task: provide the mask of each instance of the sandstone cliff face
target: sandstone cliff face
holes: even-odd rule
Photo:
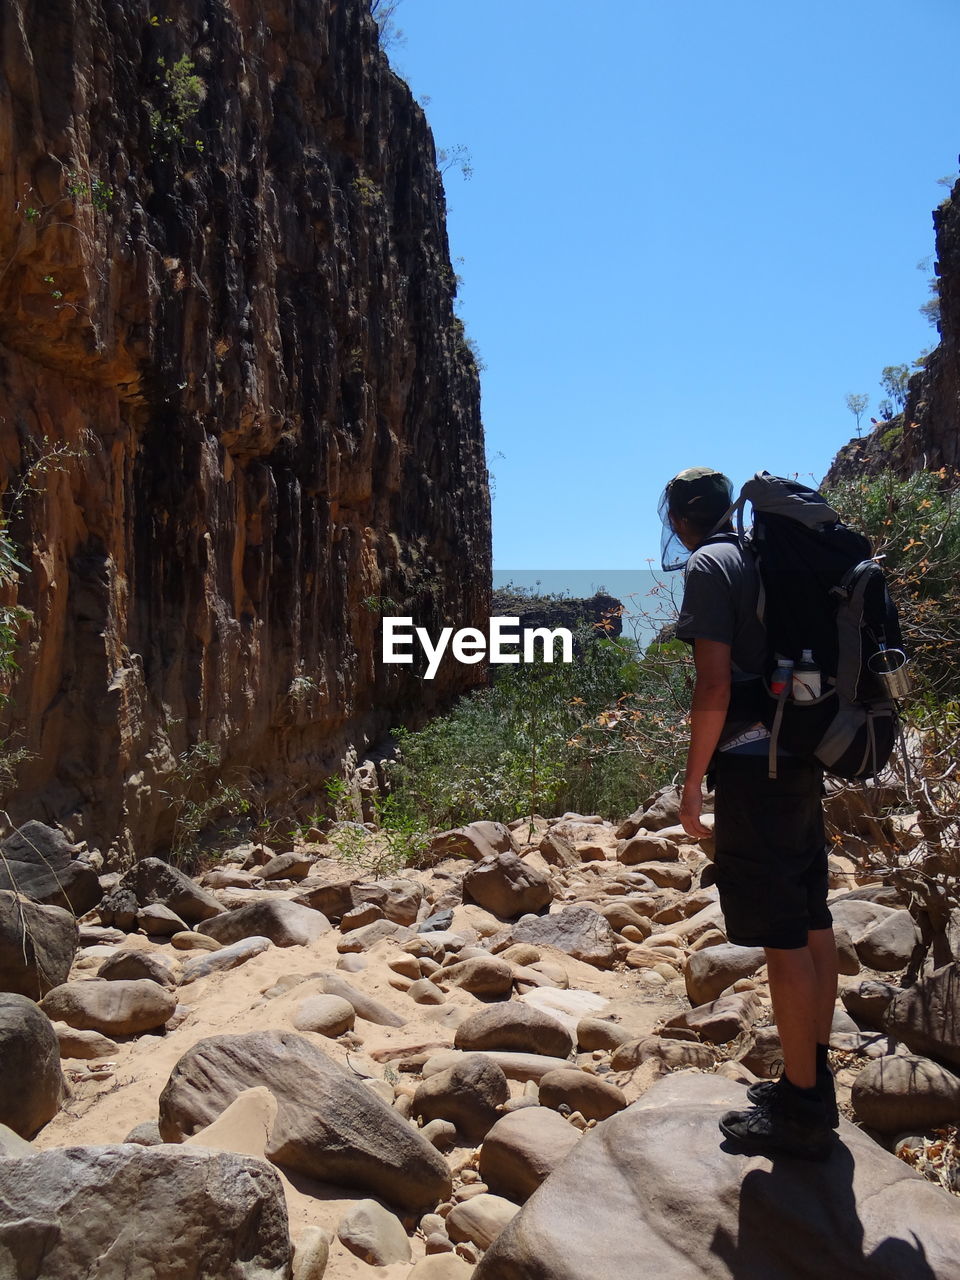
[[[17,656],[22,669],[3,719],[8,743],[31,753],[5,803],[14,819],[52,819],[121,858],[146,853],[169,837],[175,757],[198,742],[215,744],[228,767],[245,767],[262,803],[308,802],[348,750],[361,750],[395,723],[416,721],[483,677],[481,668],[446,664],[432,683],[380,662],[380,613],[410,613],[421,626],[486,625],[491,567],[489,502],[476,369],[454,312],[443,191],[424,114],[383,58],[365,0],[46,0],[6,0],[0,53],[0,479],[9,499],[37,457],[61,450],[13,512],[10,530],[28,566],[17,597],[34,615]]]
[[[933,212],[937,257],[936,270],[940,283],[940,343],[927,358],[924,369],[912,377],[904,411],[889,422],[883,422],[861,440],[852,440],[839,452],[826,477],[826,482],[877,472],[888,465],[903,477],[923,469],[960,471],[960,181],[946,201]]]

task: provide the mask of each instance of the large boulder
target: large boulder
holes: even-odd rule
[[[136,1277],[174,1276],[181,1280],[289,1280],[292,1253],[284,1195],[278,1175],[265,1161],[244,1155],[165,1145],[130,1145],[57,1148],[15,1160],[0,1161],[0,1274],[7,1280],[59,1280],[96,1276],[98,1280],[132,1280]]]
[[[25,1138],[31,1137],[56,1114],[67,1093],[67,1086],[61,1070],[59,1041],[51,1022],[34,1002],[21,994],[0,993],[0,1122]],[[0,1275],[4,1274],[0,1264]]]
[[[266,937],[277,947],[308,945],[331,930],[330,923],[322,913],[309,907],[283,899],[265,898],[205,921],[199,925],[197,931],[226,945],[251,937]]]
[[[486,1134],[480,1152],[479,1171],[483,1180],[493,1192],[521,1203],[528,1199],[544,1180],[563,1161],[580,1139],[581,1132],[554,1111],[544,1106],[531,1106],[503,1115]]]
[[[449,1120],[471,1142],[478,1143],[498,1120],[498,1107],[508,1100],[510,1093],[505,1073],[490,1058],[480,1054],[468,1054],[445,1070],[433,1074],[418,1086],[412,1102],[412,1114],[428,1122],[435,1119]]]
[[[177,1003],[175,994],[150,979],[118,980],[98,978],[67,983],[55,988],[44,997],[41,1007],[50,1019],[63,1022],[74,1028],[94,1030],[109,1036],[139,1034],[162,1026],[173,1016]]]
[[[411,1211],[432,1207],[450,1192],[450,1172],[442,1156],[399,1115],[358,1078],[326,1056],[314,1043],[292,1032],[262,1031],[238,1035],[213,1036],[196,1044],[177,1063],[161,1095],[159,1107],[161,1133],[166,1141],[181,1141],[212,1122],[243,1091],[267,1082],[279,1105],[266,1154],[273,1162],[327,1182],[359,1188]]]
[[[893,911],[868,929],[855,945],[858,958],[863,965],[876,971],[891,972],[902,969],[907,965],[920,941],[920,932],[910,912],[904,909]]]
[[[0,889],[14,891],[36,903],[59,907],[79,916],[92,909],[103,895],[97,871],[78,848],[69,842],[62,832],[37,821],[28,821],[0,843]]]
[[[51,989],[67,980],[78,946],[79,930],[73,913],[58,907],[38,905],[10,891],[0,891],[0,991],[14,992],[39,1000]]]
[[[728,987],[741,978],[749,977],[765,964],[765,954],[762,948],[748,948],[728,943],[693,952],[687,957],[684,968],[684,976],[687,995],[694,1007],[711,1003]]]
[[[960,1119],[960,1078],[929,1059],[914,1055],[883,1056],[868,1064],[858,1075],[852,1086],[851,1101],[858,1119],[864,1124],[883,1133],[915,1132],[943,1125],[957,1124]]]
[[[574,1049],[574,1036],[568,1028],[556,1018],[531,1005],[511,1001],[491,1005],[467,1017],[456,1029],[454,1042],[456,1048],[468,1052],[481,1052],[487,1050],[497,1050],[544,1055],[565,1059]]]
[[[521,919],[506,932],[496,935],[492,944],[497,951],[513,943],[527,943],[537,946],[551,946],[597,968],[611,968],[617,960],[618,938],[608,921],[597,911],[582,902],[548,915]]]
[[[163,987],[172,988],[177,985],[178,974],[174,963],[164,955],[137,949],[119,950],[107,958],[97,971],[97,978],[109,980],[129,980],[148,979]]]
[[[900,991],[890,1002],[883,1017],[883,1027],[914,1052],[941,1060],[952,1066],[960,1066],[960,964],[950,963],[921,979],[913,986]]]
[[[451,857],[464,857],[475,861],[504,852],[515,851],[516,845],[509,829],[501,823],[479,820],[460,828],[444,831],[432,838],[428,851],[433,861]]]
[[[468,870],[463,879],[463,895],[465,901],[472,901],[502,919],[512,919],[528,913],[539,911],[548,906],[553,896],[550,880],[545,874],[521,860],[514,852],[504,852],[485,857]]]
[[[133,892],[140,908],[155,902],[165,905],[185,922],[196,924],[224,913],[224,907],[211,893],[203,889],[181,871],[160,859],[149,857],[139,861],[125,874],[120,883],[120,890],[128,889]]]
[[[955,1280],[960,1246],[960,1205],[844,1120],[839,1143],[824,1164],[737,1154],[718,1132],[718,1120],[725,1110],[746,1105],[744,1087],[717,1076],[682,1073],[661,1080],[636,1103],[586,1134],[494,1243],[474,1272],[474,1280],[593,1280],[599,1273],[622,1280],[731,1280],[752,1277],[775,1280],[821,1280],[826,1276],[868,1277],[873,1280]]]

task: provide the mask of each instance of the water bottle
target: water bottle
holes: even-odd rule
[[[792,687],[793,699],[797,702],[809,702],[821,697],[821,673],[813,658],[812,650],[804,649],[799,663],[794,666],[792,680]]]
[[[790,696],[794,665],[792,660],[781,655],[776,656],[777,665],[771,678],[770,688],[773,696],[779,699]]]

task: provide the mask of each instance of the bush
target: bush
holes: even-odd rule
[[[394,729],[402,758],[394,773],[394,791],[423,824],[435,827],[457,826],[481,817],[505,821],[536,812],[549,816],[570,809],[622,817],[678,770],[687,737],[683,725],[689,703],[690,671],[685,645],[654,646],[641,658],[632,640],[600,637],[585,627],[575,633],[579,656],[571,664],[538,662],[500,667],[492,683],[461,699],[452,710],[415,732]]]

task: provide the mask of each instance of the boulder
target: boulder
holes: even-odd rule
[[[601,1018],[583,1018],[577,1025],[577,1042],[581,1051],[612,1050],[637,1038],[634,1032],[614,1021]]]
[[[883,1056],[870,1063],[859,1073],[852,1086],[851,1101],[858,1119],[864,1124],[883,1133],[915,1132],[960,1122],[960,1078],[929,1059],[914,1055]]]
[[[0,993],[0,1124],[6,1125],[22,1138],[30,1138],[56,1115],[68,1091],[61,1068],[59,1041],[50,1020],[30,998],[17,993]]]
[[[341,997],[351,1004],[357,1016],[366,1021],[379,1025],[391,1027],[399,1027],[405,1025],[407,1020],[385,1005],[366,993],[361,991],[334,973],[325,973],[321,975],[322,988],[327,994]]]
[[[293,1280],[321,1280],[326,1272],[332,1240],[331,1234],[322,1227],[312,1225],[303,1228],[296,1240],[293,1263]]]
[[[627,1101],[621,1089],[613,1084],[592,1073],[571,1067],[549,1072],[542,1077],[539,1083],[539,1101],[541,1106],[556,1110],[566,1107],[570,1113],[579,1111],[586,1119],[604,1120],[627,1106]]]
[[[667,1027],[684,1027],[696,1033],[700,1039],[715,1044],[722,1044],[732,1040],[752,1027],[762,1011],[761,1000],[755,991],[738,992],[730,991],[713,1001],[677,1015],[666,1023]]]
[[[89,1060],[109,1057],[119,1050],[116,1042],[96,1031],[76,1029],[63,1022],[54,1022],[52,1025],[58,1040],[60,1057]]]
[[[135,1277],[177,1276],[177,1280],[289,1280],[291,1251],[286,1208],[280,1179],[268,1163],[249,1156],[176,1146],[121,1145],[55,1148],[15,1161],[0,1161],[0,1274],[13,1280],[96,1276],[98,1280],[131,1280]]]
[[[883,1028],[917,1054],[930,1056],[951,1066],[960,1067],[960,964],[950,963],[917,981],[915,985],[899,992],[891,1001],[883,1018]]]
[[[267,898],[241,907],[205,921],[198,926],[198,931],[226,945],[251,937],[268,938],[276,947],[307,946],[330,930],[330,923],[322,913],[297,903],[281,899]]]
[[[655,1061],[661,1069],[673,1070],[684,1067],[692,1067],[698,1070],[709,1071],[715,1066],[716,1056],[709,1046],[696,1042],[652,1035],[627,1042],[614,1050],[611,1060],[613,1071],[628,1071],[650,1060]]]
[[[697,1006],[712,1002],[728,987],[739,979],[751,976],[765,964],[765,954],[762,948],[748,948],[725,943],[692,953],[687,958],[684,968],[684,976],[687,995],[692,1005]]]
[[[630,839],[641,829],[654,832],[676,825],[679,821],[681,791],[675,786],[671,785],[661,789],[654,797],[620,824],[616,831],[617,838]]]
[[[691,868],[683,863],[682,862],[648,862],[643,865],[643,874],[647,877],[657,886],[661,888],[672,889],[685,893],[691,889],[693,874]]]
[[[581,862],[580,856],[572,844],[557,832],[548,831],[542,837],[537,848],[546,863],[559,869],[571,869],[579,866]]]
[[[604,969],[613,967],[617,959],[618,938],[605,918],[592,907],[579,903],[567,907],[558,912],[543,916],[521,919],[506,932],[496,935],[491,944],[495,950],[517,943],[528,943],[536,947],[551,946],[593,966]]]
[[[64,1022],[74,1028],[98,1031],[108,1036],[136,1034],[163,1026],[176,1010],[176,996],[152,980],[109,980],[97,978],[64,984],[55,988],[44,997],[41,1007],[50,1019]]]
[[[337,950],[341,953],[366,951],[389,937],[399,943],[407,941],[416,936],[416,929],[409,927],[404,927],[384,918],[349,932],[337,943]]]
[[[484,1138],[480,1153],[479,1172],[484,1182],[493,1192],[520,1203],[526,1201],[540,1185],[560,1164],[579,1141],[581,1133],[555,1111],[543,1106],[534,1105],[510,1113],[497,1120]]]
[[[514,1001],[510,1001],[485,1008],[469,1016],[457,1028],[454,1041],[455,1048],[469,1052],[496,1050],[544,1055],[564,1059],[574,1050],[574,1038],[570,1030],[554,1017],[530,1005]]]
[[[559,989],[548,987],[541,987],[525,993],[519,997],[518,1003],[538,1009],[565,1025],[574,1037],[575,1044],[579,1024],[584,1017],[597,1014],[606,1008],[609,1003],[607,999],[591,991],[575,989]]]
[[[35,1148],[6,1125],[0,1123],[0,1160],[18,1159],[24,1156],[35,1154]]]
[[[510,964],[492,955],[472,957],[438,970],[431,976],[435,982],[460,988],[480,997],[501,997],[510,995],[513,986],[514,972]]]
[[[830,912],[835,924],[840,924],[845,927],[854,945],[857,946],[863,937],[877,924],[896,912],[896,908],[886,906],[861,898],[853,898],[846,895],[829,901]]]
[[[645,940],[654,932],[654,925],[649,917],[641,914],[627,902],[615,902],[601,908],[601,913],[615,931],[622,932],[624,928],[629,927],[635,928]]]
[[[181,1141],[216,1118],[241,1091],[267,1082],[280,1107],[266,1153],[273,1162],[322,1181],[362,1189],[410,1211],[432,1207],[450,1192],[450,1171],[441,1155],[356,1076],[330,1059],[315,1043],[292,1032],[264,1031],[210,1037],[193,1046],[178,1062],[160,1096],[160,1128],[166,1141]]]
[[[402,1224],[396,1216],[372,1199],[365,1199],[358,1202],[341,1220],[337,1229],[338,1238],[350,1252],[372,1266],[382,1267],[397,1263],[409,1262],[411,1258],[410,1242]]]
[[[910,912],[903,908],[892,912],[868,929],[855,945],[858,958],[867,968],[882,972],[891,972],[905,968],[920,940],[920,932]]]
[[[504,852],[515,852],[516,846],[509,829],[500,823],[481,820],[462,827],[441,832],[432,839],[428,851],[431,859],[437,861],[450,857],[464,857],[475,861]]]
[[[105,960],[97,972],[97,977],[109,981],[148,979],[164,987],[173,988],[177,985],[178,975],[173,963],[166,956],[138,950],[121,950]]]
[[[412,1113],[427,1122],[437,1119],[450,1121],[472,1143],[479,1142],[498,1119],[498,1109],[510,1096],[506,1077],[501,1068],[483,1054],[467,1054],[448,1069],[432,1075],[420,1083],[413,1098]]]
[[[62,832],[37,821],[27,821],[0,843],[0,890],[12,891],[37,904],[58,907],[80,917],[97,905],[103,894],[96,868],[86,858],[85,854],[67,840]]]
[[[136,924],[145,934],[155,936],[173,936],[179,932],[187,930],[187,923],[172,910],[160,903],[151,903],[137,910],[136,917]]]
[[[340,996],[325,994],[312,994],[299,1004],[292,1017],[293,1026],[299,1031],[309,1031],[329,1037],[336,1037],[353,1028],[355,1019],[355,1011],[352,1005]]]
[[[79,933],[77,923],[72,913],[59,907],[38,905],[10,891],[0,891],[0,990],[39,999],[54,987],[66,981],[77,951]]]
[[[677,1280],[731,1280],[750,1277],[807,1280],[846,1276],[886,1280],[925,1277],[929,1280],[954,1280],[960,1248],[960,1211],[954,1199],[926,1181],[848,1122],[841,1121],[840,1140],[828,1161],[812,1167],[805,1161],[739,1155],[722,1138],[716,1124],[725,1110],[746,1106],[744,1086],[716,1076],[682,1073],[658,1081],[638,1102],[586,1134],[491,1246],[474,1273],[474,1280],[594,1280],[598,1273],[622,1280],[645,1280],[652,1275]]]
[[[473,1265],[452,1253],[441,1253],[419,1259],[405,1280],[471,1280],[474,1270]]]
[[[447,1216],[445,1222],[449,1238],[456,1242],[470,1241],[482,1250],[488,1249],[518,1212],[518,1206],[504,1198],[487,1193],[481,1193],[454,1206]]]
[[[464,901],[472,901],[501,919],[513,919],[527,913],[537,912],[548,906],[553,895],[549,877],[521,860],[514,852],[503,852],[483,858],[467,871],[463,879]]]
[[[278,1111],[277,1100],[265,1085],[242,1091],[212,1123],[185,1140],[184,1145],[217,1150],[226,1150],[264,1158],[269,1139]]]
[[[201,888],[182,872],[160,859],[151,857],[138,861],[121,879],[121,888],[133,891],[140,908],[156,902],[164,905],[189,924],[196,924],[224,913],[224,907],[212,894]]]
[[[255,956],[273,948],[274,943],[268,938],[255,936],[246,938],[225,947],[214,939],[205,939],[217,948],[212,951],[206,951],[183,962],[180,975],[181,985],[187,985],[201,978],[239,966]],[[204,938],[203,934],[190,934],[195,938]]]
[[[679,858],[678,846],[663,838],[647,831],[641,831],[626,842],[617,854],[618,860],[625,865],[639,865],[647,863],[663,863],[676,862]]]
[[[866,980],[846,988],[841,993],[841,999],[845,1008],[857,1021],[877,1030],[882,1030],[884,1015],[891,1002],[897,995],[901,989],[891,984],[875,980]]]
[[[306,878],[310,873],[316,860],[315,855],[291,852],[277,855],[261,866],[258,873],[264,880],[285,879],[300,881]]]

